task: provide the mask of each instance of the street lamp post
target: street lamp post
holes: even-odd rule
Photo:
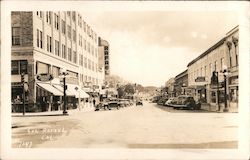
[[[66,92],[67,88],[66,83],[66,76],[68,73],[67,74],[66,69],[62,69],[61,71],[61,75],[63,75],[63,90],[64,88],[63,93],[64,93],[63,100],[64,101],[63,106],[63,115],[67,115],[68,114],[66,110],[66,106],[67,108],[66,103]]]

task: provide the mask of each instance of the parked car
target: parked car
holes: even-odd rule
[[[159,105],[164,105],[165,103],[168,99],[163,97],[164,98],[159,99],[157,103]]]
[[[126,107],[130,105],[128,100],[126,99],[119,99],[119,106],[122,107]]]
[[[193,97],[191,96],[185,95],[181,95],[180,97],[179,95],[176,101],[176,104],[171,104],[171,107],[172,105],[174,109],[199,109]]]
[[[174,98],[169,98],[165,103],[164,105],[167,106],[171,106],[172,102],[174,102]]]
[[[96,109],[97,111],[103,108],[104,110],[108,109],[111,110],[113,108],[119,109],[120,108],[120,104],[118,100],[119,99],[113,98],[108,98],[110,99],[106,99],[98,105],[97,105]]]

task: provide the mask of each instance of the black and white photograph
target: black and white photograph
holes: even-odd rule
[[[248,2],[224,1],[191,2],[183,1],[40,1],[3,1],[1,8],[1,141],[1,159],[137,159],[213,159],[238,160],[249,159],[250,140],[249,135],[249,43],[249,29],[250,15]]]

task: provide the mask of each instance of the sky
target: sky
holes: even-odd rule
[[[163,86],[167,80],[177,75],[187,69],[187,64],[221,39],[229,31],[237,25],[238,25],[238,16],[233,12],[209,12],[195,11],[197,12],[153,11],[108,11],[100,12],[83,12],[86,21],[101,38],[107,40],[110,45],[110,62],[111,74],[120,76],[126,80],[146,86]]]

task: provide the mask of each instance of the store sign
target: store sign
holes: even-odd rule
[[[44,73],[37,75],[37,78],[36,76],[37,80],[44,82],[50,81],[53,80],[53,76],[51,74],[47,73]]]
[[[205,77],[197,77],[195,80],[195,82],[205,82]]]
[[[219,83],[215,85],[213,84],[210,85],[211,90],[212,89],[215,89],[224,88],[224,82],[219,82]]]

